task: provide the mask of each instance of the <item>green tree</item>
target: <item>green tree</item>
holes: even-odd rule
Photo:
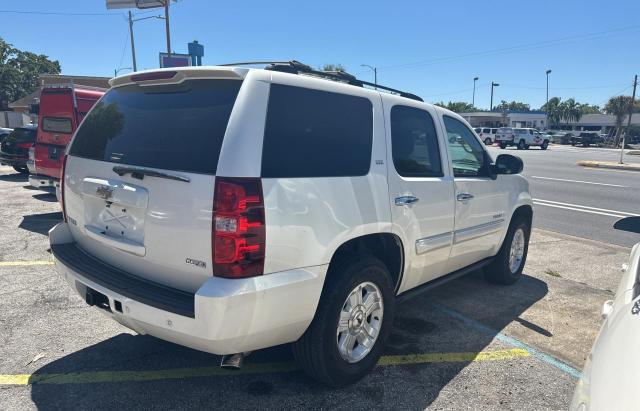
[[[540,109],[545,112],[550,123],[554,128],[558,128],[562,116],[561,99],[558,97],[554,97],[548,100],[548,104],[544,104]]]
[[[614,142],[615,146],[618,146],[623,129],[623,123],[630,111],[632,99],[632,96],[624,96],[620,95],[620,96],[611,97],[603,109],[607,114],[614,115],[616,118],[615,125],[616,123],[616,133]],[[633,112],[640,112],[640,108],[638,105],[634,105]]]
[[[447,103],[442,102],[433,103],[436,105],[447,109],[457,113],[461,113],[479,111],[478,109],[471,104],[466,102],[454,102],[450,101]]]
[[[522,111],[530,111],[530,105],[522,102],[513,101],[509,102],[502,100],[500,104],[495,108],[497,108],[501,110]]]
[[[568,123],[574,122],[578,123],[582,115],[582,105],[576,101],[572,98],[571,98],[559,104],[560,112],[559,114],[561,119]]]
[[[581,104],[581,108],[582,114],[601,114],[602,112],[599,106],[597,105],[593,105],[586,103],[585,104]]]
[[[61,69],[58,61],[53,61],[44,55],[39,55],[26,51],[22,51],[13,47],[12,45],[0,38],[0,109],[7,110],[9,102],[19,99],[34,91],[38,88],[38,76],[41,74],[59,74]]]
[[[340,64],[325,64],[319,69],[322,71],[337,71],[346,72],[346,71],[345,67]]]

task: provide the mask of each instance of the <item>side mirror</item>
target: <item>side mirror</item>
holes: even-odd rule
[[[518,174],[522,172],[524,166],[523,162],[520,158],[513,155],[507,154],[500,154],[497,158],[493,167],[493,173],[497,175],[500,174],[508,175],[513,174]]]

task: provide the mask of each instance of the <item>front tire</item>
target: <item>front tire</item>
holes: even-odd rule
[[[544,140],[541,146],[540,145],[541,150],[546,150],[548,147],[549,143],[546,139],[545,142]]]
[[[293,353],[297,362],[310,377],[330,386],[339,387],[354,383],[369,373],[375,366],[382,353],[387,338],[392,328],[395,308],[395,299],[391,277],[386,267],[374,257],[366,256],[348,260],[330,269],[315,317],[303,336],[293,344]]]
[[[486,138],[484,142],[485,144],[485,145],[489,146],[493,144],[492,140],[490,139],[492,138]]]
[[[525,142],[524,140],[520,140],[518,143],[517,148],[519,150],[524,150],[526,146]]]
[[[526,260],[530,235],[530,224],[523,218],[519,218],[511,223],[504,241],[500,250],[492,262],[484,271],[486,281],[496,284],[510,285],[516,282],[521,276]]]
[[[500,143],[500,147],[501,149],[505,149],[507,146],[507,144],[505,143]]]

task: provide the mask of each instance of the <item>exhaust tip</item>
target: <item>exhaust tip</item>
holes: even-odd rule
[[[245,354],[241,353],[237,353],[235,354],[229,354],[223,356],[221,362],[220,367],[224,369],[237,370],[241,369],[244,361]]]

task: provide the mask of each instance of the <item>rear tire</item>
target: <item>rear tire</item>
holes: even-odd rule
[[[516,282],[522,276],[522,272],[526,261],[530,234],[530,224],[523,218],[519,218],[511,223],[500,250],[489,266],[484,269],[485,279],[491,283],[505,285],[510,285]]]
[[[486,138],[484,142],[486,146],[487,144],[488,146],[493,144],[492,140],[490,139],[492,138]]]
[[[303,336],[292,345],[294,356],[297,362],[307,374],[318,381],[333,387],[339,387],[354,383],[369,373],[375,366],[382,353],[387,338],[392,328],[395,306],[394,288],[388,270],[378,259],[368,256],[359,257],[353,256],[357,258],[347,260],[337,265],[327,277],[324,289],[313,320]],[[348,338],[355,342],[350,354],[339,349],[338,344]],[[378,310],[369,314],[367,299],[372,297],[379,305]],[[371,341],[362,340],[366,344],[360,344],[360,339],[375,334],[371,347],[366,348]],[[367,330],[375,330],[376,324],[379,326],[376,333],[368,334]],[[346,323],[340,324],[340,317],[346,318]],[[351,300],[360,294],[361,300]],[[364,285],[360,292],[356,290]],[[374,299],[380,297],[379,301]]]
[[[29,174],[29,171],[27,167],[25,166],[13,166],[14,170],[22,174]]]
[[[500,143],[500,148],[502,149],[504,149],[508,146],[504,143]]]

